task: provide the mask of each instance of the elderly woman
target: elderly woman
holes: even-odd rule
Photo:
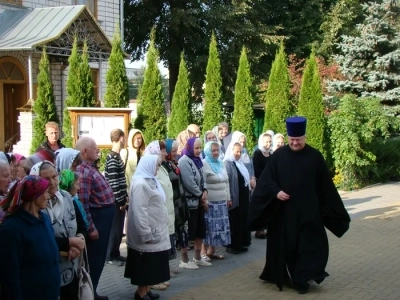
[[[60,300],[78,299],[78,285],[79,283],[77,275],[78,261],[87,233],[87,227],[83,217],[79,211],[79,209],[69,193],[59,189],[59,178],[54,165],[48,161],[43,161],[36,164],[31,168],[30,175],[37,175],[49,181],[48,192],[50,196],[50,200],[44,212],[50,217],[55,237],[60,248],[60,275],[61,279]],[[71,244],[71,239],[81,245],[77,247]]]
[[[250,232],[247,228],[247,218],[251,185],[249,172],[242,161],[242,147],[240,143],[232,140],[229,146],[228,146],[224,161],[225,166],[229,177],[230,197],[232,204],[229,209],[229,213],[231,236],[231,244],[227,246],[227,252],[234,254],[237,254],[247,252],[251,242],[251,237]]]
[[[206,235],[203,248],[202,259],[210,258],[219,259],[223,259],[224,256],[216,252],[215,246],[225,246],[230,244],[231,242],[228,208],[233,203],[230,199],[229,180],[227,172],[223,162],[219,159],[220,151],[220,146],[216,141],[212,141],[205,144],[204,150],[206,157],[203,161],[203,168],[204,176],[208,191],[208,209],[205,214],[206,228]]]
[[[171,246],[168,233],[168,212],[165,204],[166,198],[164,191],[156,176],[161,162],[158,155],[145,155],[140,160],[132,180],[130,194],[131,202],[128,211],[128,224],[129,230],[127,234],[128,253],[124,276],[131,279],[131,284],[138,286],[134,298],[135,300],[146,299],[158,299],[160,295],[154,294],[150,291],[149,286],[164,282],[170,279],[169,261],[169,250]]]
[[[206,212],[208,206],[206,185],[203,173],[203,163],[200,157],[202,148],[202,144],[199,138],[189,138],[182,153],[183,155],[178,162],[178,166],[181,171],[181,177],[186,199],[190,210],[190,216],[188,224],[189,234],[189,239],[194,240],[195,242],[195,253],[192,261],[198,266],[212,266],[210,262],[201,259],[201,249],[203,240],[206,236],[205,212]]]
[[[77,166],[81,164],[82,162],[80,155],[80,151],[77,150],[72,148],[62,148],[56,151],[55,152],[56,157],[55,159],[55,163],[56,169],[58,173],[62,171],[63,170],[70,170],[74,172],[76,171]]]
[[[168,138],[165,142],[167,155],[166,161],[162,162],[162,165],[168,173],[173,189],[173,197],[175,217],[175,232],[177,236],[179,245],[181,246],[181,260],[178,267],[185,269],[198,269],[199,267],[191,261],[189,261],[187,250],[188,246],[188,240],[187,223],[190,214],[189,211],[181,182],[181,172],[175,161],[178,150],[178,142]]]
[[[256,179],[254,175],[254,170],[252,160],[246,148],[246,137],[242,132],[236,131],[232,133],[232,138],[231,143],[239,143],[242,147],[242,154],[240,159],[241,161],[247,169],[249,173],[250,179],[250,185],[251,189],[254,189],[256,184]]]
[[[219,159],[223,160],[224,156],[225,149],[222,145],[220,141],[219,142],[218,134],[215,133],[213,128],[213,130],[211,131],[207,131],[204,136],[204,145],[208,142],[213,141],[217,142],[220,146],[219,157]],[[204,151],[202,151],[202,158],[205,159],[206,157]]]
[[[49,183],[46,179],[36,176],[27,176],[15,184],[0,205],[6,213],[0,228],[0,283],[2,287],[3,299],[30,299],[53,300],[58,299],[60,288],[59,252],[49,218],[41,210],[46,209],[49,197],[48,191]]]
[[[161,163],[157,173],[157,178],[161,185],[165,194],[166,198],[165,204],[167,208],[168,214],[168,228],[171,246],[169,255],[169,259],[171,260],[176,258],[175,237],[175,215],[173,199],[173,188],[167,171],[162,163],[166,161],[167,154],[166,149],[165,142],[156,140],[151,142],[145,149],[144,155],[159,155]],[[151,286],[152,289],[165,290],[169,286],[169,282],[166,282]]]
[[[285,139],[283,135],[279,133],[277,133],[273,138],[273,151],[275,151],[279,148],[285,145]]]

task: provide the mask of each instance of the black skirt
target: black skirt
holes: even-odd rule
[[[131,284],[141,286],[145,286],[158,284],[170,280],[169,257],[169,250],[158,252],[140,252],[136,250],[132,249],[128,247],[127,263],[126,263],[124,277],[131,279]]]

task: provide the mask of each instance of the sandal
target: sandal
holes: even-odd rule
[[[211,259],[224,259],[225,257],[221,254],[218,253],[218,252],[214,252],[216,253],[208,254],[206,255]]]

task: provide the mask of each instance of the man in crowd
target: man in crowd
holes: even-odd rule
[[[107,249],[110,233],[115,212],[115,199],[113,191],[103,176],[93,165],[98,158],[99,150],[94,140],[89,137],[81,137],[76,144],[76,149],[80,151],[80,155],[83,163],[77,167],[76,171],[79,175],[80,187],[78,194],[79,198],[83,205],[89,224],[87,247],[88,256],[90,268],[90,274],[94,289],[96,291],[106,258]],[[95,300],[108,300],[108,296],[100,296],[95,292]]]
[[[43,142],[37,150],[38,151],[42,149],[50,150],[50,151],[54,152],[57,150],[66,147],[61,143],[60,139],[59,126],[56,122],[48,122],[45,126],[45,132],[47,139],[47,140]]]
[[[268,242],[266,263],[260,279],[275,283],[281,291],[285,280],[290,279],[301,295],[309,291],[309,281],[314,281],[318,284],[322,282],[328,274],[325,270],[329,254],[328,238],[324,226],[339,238],[348,230],[350,219],[348,214],[334,184],[322,154],[314,148],[306,144],[306,119],[302,117],[294,117],[286,119],[286,124],[289,144],[276,150],[272,156],[269,164],[262,172],[252,196],[249,208],[249,220],[250,229],[256,230],[263,227],[268,226]]]
[[[125,133],[120,129],[113,129],[110,136],[112,144],[112,148],[106,159],[105,168],[105,178],[112,189],[115,197],[115,213],[112,225],[108,246],[106,260],[107,264],[112,264],[116,263],[122,266],[126,260],[126,258],[120,255],[120,245],[122,240],[123,234],[126,206],[128,197],[125,173],[125,166],[120,155],[120,150],[125,146]]]
[[[190,124],[187,128],[187,129],[179,133],[176,139],[178,143],[178,153],[177,151],[178,156],[181,156],[181,154],[185,146],[188,139],[194,137],[199,137],[200,135],[200,129],[198,125],[194,124]]]

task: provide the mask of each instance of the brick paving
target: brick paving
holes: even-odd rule
[[[171,286],[168,290],[160,292],[161,299],[186,300],[219,299],[217,300],[261,299],[288,300],[292,299],[345,300],[375,299],[380,300],[400,299],[400,183],[378,185],[357,191],[346,193],[341,193],[344,203],[352,218],[350,229],[340,240],[328,232],[330,247],[330,256],[326,271],[330,274],[320,286],[313,284],[308,294],[300,295],[290,287],[285,286],[281,293],[275,285],[264,282],[258,279],[264,265],[265,257],[265,241],[254,239],[248,253],[237,255],[227,254],[222,247],[219,252],[225,255],[225,260],[213,261],[213,267],[202,267],[198,270],[184,270],[171,280]],[[110,300],[132,299],[136,288],[130,284],[129,280],[123,277],[124,268],[112,265],[106,265],[99,286],[99,294],[108,295]],[[179,260],[171,261],[171,267],[177,267]],[[126,245],[122,244],[122,253],[126,255]],[[189,251],[189,257],[193,256],[193,251]]]

